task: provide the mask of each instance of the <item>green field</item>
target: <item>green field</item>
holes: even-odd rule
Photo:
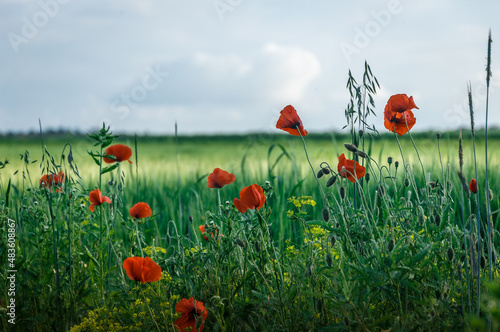
[[[409,329],[438,330],[466,327],[477,310],[476,272],[481,274],[481,293],[485,292],[488,269],[478,269],[480,257],[469,246],[476,243],[475,194],[467,200],[458,177],[458,132],[443,133],[438,143],[435,133],[413,133],[419,156],[407,134],[399,139],[409,173],[405,176],[402,158],[395,136],[386,134],[372,138],[366,136],[364,151],[372,158],[369,182],[362,178],[357,186],[339,178],[332,187],[326,188],[327,176],[316,180],[307,161],[302,140],[289,135],[259,134],[241,136],[117,137],[113,142],[127,145],[133,149],[132,164],[123,161],[118,168],[102,175],[101,193],[112,198],[112,203],[91,213],[88,208],[88,192],[99,187],[99,168],[87,151],[99,151],[87,136],[44,135],[43,141],[38,137],[4,137],[0,139],[1,159],[10,161],[0,172],[2,227],[10,227],[8,220],[16,222],[16,325],[19,330],[64,330],[83,322],[75,331],[108,330],[174,330],[175,306],[179,299],[193,296],[207,307],[206,330],[236,331],[241,330],[405,330]],[[336,173],[339,154],[344,153],[351,160],[352,154],[343,146],[351,140],[350,135],[333,134],[309,134],[305,139],[314,174],[327,163]],[[121,265],[125,257],[138,256],[148,247],[145,254],[155,260],[165,272],[159,282],[142,285],[127,278]],[[241,189],[255,183],[264,187],[267,203],[260,212],[253,210],[240,215],[231,203]],[[493,235],[498,234],[497,213],[499,207],[498,156],[491,147],[499,142],[498,132],[491,132],[489,160]],[[60,168],[66,175],[66,182],[61,193],[40,188],[39,180],[42,175]],[[217,167],[235,174],[236,181],[218,190],[207,188],[207,176]],[[475,176],[470,132],[464,131],[464,174],[468,181]],[[128,211],[136,202],[147,202],[154,215],[140,223],[129,217]],[[484,189],[484,133],[477,132],[478,185]],[[485,244],[485,195],[479,192],[484,258],[487,254]],[[204,241],[198,227],[204,225],[211,227],[211,221],[218,228],[209,241]],[[9,287],[8,272],[2,270],[0,284]],[[499,264],[493,257],[491,268],[496,278]],[[3,330],[7,331],[7,315],[1,315]],[[3,263],[8,261],[6,247],[0,253]],[[498,248],[498,237],[493,237],[493,252]],[[1,294],[3,304],[8,303],[7,294]],[[366,167],[368,159],[359,159]],[[382,168],[382,179],[376,165]]]

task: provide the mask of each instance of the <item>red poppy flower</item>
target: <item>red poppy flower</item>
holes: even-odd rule
[[[416,119],[411,109],[416,108],[418,109],[414,102],[413,97],[409,97],[405,94],[397,94],[390,97],[384,111],[384,125],[389,131],[394,132],[401,136],[408,132],[416,123]]]
[[[276,127],[278,129],[284,130],[292,135],[297,136],[306,136],[308,132],[304,128],[301,120],[296,111],[294,107],[290,105],[288,105],[280,112],[280,116],[277,122]]]
[[[199,225],[199,228],[202,234],[204,240],[207,241],[210,239],[205,235],[205,225],[201,225],[200,227]]]
[[[105,155],[111,155],[115,157],[115,159],[111,159],[103,156],[103,160],[107,163],[111,163],[120,162],[127,160],[131,165],[133,163],[129,160],[132,155],[132,151],[131,148],[125,145],[121,144],[116,144],[108,147],[105,151]]]
[[[219,168],[215,168],[213,172],[208,176],[207,186],[210,188],[221,188],[226,185],[234,182],[235,180],[235,175]]]
[[[102,205],[104,202],[111,203],[111,201],[109,197],[105,196],[101,196],[101,191],[98,189],[94,189],[96,190],[92,190],[89,194],[89,200],[91,204],[89,208],[91,212],[94,212],[96,206]]]
[[[137,219],[146,218],[152,215],[152,211],[148,204],[143,202],[142,202],[135,204],[129,211],[130,216]]]
[[[476,179],[472,179],[469,186],[469,190],[475,194],[477,193],[477,183]]]
[[[48,187],[52,191],[52,187],[56,187],[58,192],[62,191],[60,187],[62,183],[64,183],[65,178],[65,174],[64,174],[61,169],[58,174],[46,174],[41,177],[39,183],[41,187],[46,188]]]
[[[418,108],[415,104],[412,96],[409,97],[405,94],[397,94],[390,97],[385,108],[385,111],[401,113],[407,111],[409,111],[414,108],[418,109]]]
[[[352,183],[356,182],[356,180],[365,176],[366,168],[360,165],[357,161],[353,160],[346,159],[345,155],[341,154],[339,157],[339,161],[337,169],[338,169],[339,175],[343,177],[348,179]]]
[[[174,323],[174,325],[179,331],[183,332],[187,331],[194,332],[202,331],[204,328],[204,323],[208,315],[208,312],[205,307],[201,301],[195,301],[192,296],[190,299],[182,299],[177,303],[175,308],[176,312],[181,313],[181,317],[177,319]],[[196,325],[197,319],[202,319],[201,323],[196,330]]]
[[[123,267],[126,271],[129,278],[135,281],[140,281],[144,284],[146,282],[152,282],[157,281],[161,279],[161,267],[157,264],[149,257],[141,258],[143,257],[131,257],[126,259],[123,263]]]
[[[253,185],[243,188],[240,192],[240,199],[234,198],[233,203],[238,210],[242,213],[245,213],[249,209],[258,209],[262,208],[265,202],[265,196],[263,192],[263,188],[256,184],[251,184]]]

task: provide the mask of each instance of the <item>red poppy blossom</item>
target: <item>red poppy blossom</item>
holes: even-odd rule
[[[174,325],[179,331],[183,332],[187,331],[194,332],[202,331],[204,328],[204,323],[208,315],[208,312],[205,307],[201,301],[195,301],[192,296],[190,299],[182,299],[177,303],[175,308],[176,312],[181,313],[181,317],[177,319],[174,323]],[[197,330],[196,325],[197,319],[201,319],[202,321]]]
[[[240,192],[240,199],[234,198],[233,203],[238,210],[242,213],[245,213],[249,209],[258,209],[262,208],[265,202],[265,196],[263,192],[263,188],[256,184],[251,184],[253,185],[243,188]]]
[[[339,157],[339,161],[337,169],[341,177],[347,178],[350,182],[355,183],[357,179],[361,178],[365,176],[366,168],[360,165],[357,161],[353,160],[346,159],[345,155],[341,154]]]
[[[46,188],[48,187],[52,191],[52,187],[56,187],[58,192],[62,192],[60,187],[62,183],[64,183],[65,179],[65,175],[61,169],[58,174],[48,174],[43,175],[40,179],[39,184],[42,188]]]
[[[129,159],[131,158],[132,154],[132,149],[129,147],[125,145],[121,144],[110,145],[107,149],[106,147],[105,154],[103,155],[110,155],[115,157],[115,159],[111,159],[103,156],[103,160],[107,163],[111,163],[120,162],[127,160],[131,165],[132,163]]]
[[[123,267],[126,271],[129,278],[135,281],[140,281],[144,284],[146,282],[150,282],[159,281],[161,278],[161,267],[157,264],[149,257],[141,258],[143,257],[128,257],[123,263]]]
[[[219,168],[215,168],[213,172],[208,176],[207,186],[210,188],[221,188],[226,185],[234,182],[235,180],[235,175]]]
[[[475,194],[477,193],[477,183],[476,179],[471,179],[470,185],[469,186],[469,190]]]
[[[129,211],[130,216],[134,218],[139,219],[146,218],[152,215],[152,211],[148,204],[143,202],[138,202],[140,203],[135,204]]]
[[[294,107],[290,105],[288,105],[280,112],[280,116],[277,122],[276,127],[278,129],[284,130],[292,135],[297,136],[306,136],[308,132],[304,129],[303,124]]]
[[[415,108],[418,109],[414,102],[413,97],[409,97],[405,94],[397,94],[390,97],[384,111],[384,124],[385,128],[392,132],[394,132],[401,136],[408,132],[416,123],[416,119],[411,109]]]
[[[111,203],[111,201],[109,197],[105,196],[101,196],[101,191],[98,189],[94,189],[96,190],[92,190],[89,194],[89,202],[90,200],[91,204],[89,207],[90,211],[93,212],[95,211],[95,206],[98,206],[103,204],[104,202]]]
[[[204,240],[207,241],[210,239],[205,235],[205,225],[201,225],[200,227],[199,225],[199,228],[202,234]]]

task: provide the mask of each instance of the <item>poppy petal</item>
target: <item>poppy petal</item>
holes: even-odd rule
[[[221,188],[227,184],[233,183],[235,180],[235,175],[219,168],[215,168],[213,172],[208,176],[207,185],[210,188]]]

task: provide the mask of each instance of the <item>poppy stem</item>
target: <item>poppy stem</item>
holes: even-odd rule
[[[315,179],[317,183],[323,197],[323,199],[329,207],[329,203],[326,199],[326,196],[320,183],[316,176],[316,174],[312,165],[309,158],[308,154],[305,140],[298,126],[296,126],[297,130],[298,131],[303,143],[303,145],[306,157],[312,172]]]
[[[136,234],[139,248],[141,253],[141,257],[144,258],[143,250],[142,247],[140,238],[139,234],[138,223],[138,219],[134,219],[136,228]]]

